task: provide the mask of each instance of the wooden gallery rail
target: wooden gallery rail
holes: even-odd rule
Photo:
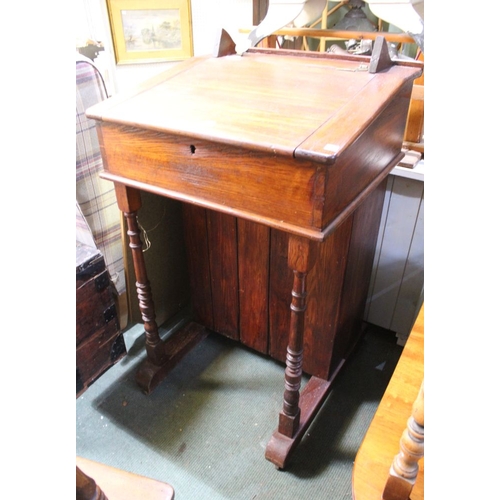
[[[268,48],[276,48],[277,38],[279,36],[301,37],[310,38],[320,38],[322,41],[335,40],[333,41],[354,39],[361,40],[376,40],[376,37],[383,36],[387,42],[392,42],[400,44],[405,43],[415,44],[415,40],[410,36],[403,33],[381,32],[347,31],[331,29],[311,28],[296,28],[289,27],[279,29],[265,39],[261,44]],[[253,28],[242,28],[238,31],[242,33],[250,33]],[[325,45],[320,45],[320,52],[321,48]]]

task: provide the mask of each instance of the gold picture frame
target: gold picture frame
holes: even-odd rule
[[[146,63],[183,60],[193,56],[191,9],[190,0],[106,0],[112,35],[116,62],[118,64]]]

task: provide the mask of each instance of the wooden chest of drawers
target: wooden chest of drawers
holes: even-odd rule
[[[102,254],[97,250],[91,247],[77,243],[76,250],[76,391],[77,397],[81,394],[108,369],[126,354],[126,347],[119,326],[117,311],[112,291],[112,287]]]

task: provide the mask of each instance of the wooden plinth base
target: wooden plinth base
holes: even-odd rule
[[[299,443],[327,396],[334,379],[343,365],[345,360],[342,360],[337,368],[328,380],[312,377],[301,392],[299,405],[301,410],[300,421],[296,434],[291,438],[280,433],[278,429],[274,432],[266,447],[265,458],[271,462],[279,469],[284,469],[292,452]]]
[[[182,359],[187,354],[201,341],[210,333],[205,327],[194,322],[191,322],[170,335],[164,342],[165,353],[167,354],[165,362],[161,365],[156,365],[147,358],[140,366],[136,374],[136,381],[145,394],[150,394],[168,374]]]
[[[266,447],[265,458],[271,462],[279,469],[284,469],[292,452],[299,443],[327,396],[334,380],[346,360],[342,360],[336,369],[328,380],[323,379],[313,376],[302,390],[299,403],[301,414],[298,428],[294,436],[290,438],[279,432],[279,428],[274,432]],[[165,362],[161,365],[156,365],[147,359],[141,364],[136,374],[136,382],[146,394],[150,394],[168,374],[182,359],[192,349],[211,332],[199,323],[191,322],[170,335],[164,342],[164,346],[167,356]]]

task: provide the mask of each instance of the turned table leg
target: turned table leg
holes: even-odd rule
[[[307,274],[314,264],[316,247],[309,240],[291,235],[289,239],[288,258],[288,264],[294,274],[292,293],[292,300],[290,306],[291,313],[290,320],[289,341],[287,349],[285,377],[285,386],[283,406],[279,416],[278,432],[288,437],[292,438],[297,432],[300,420],[300,409],[299,405],[303,355],[304,320],[306,307],[306,282]]]
[[[139,191],[122,185],[116,185],[115,188],[117,195],[118,205],[124,214],[127,225],[127,234],[129,238],[129,244],[132,254],[134,269],[136,277],[136,285],[139,307],[144,325],[146,337],[146,348],[148,359],[153,363],[160,366],[165,360],[165,351],[158,332],[158,327],[155,319],[156,317],[149,279],[148,279],[144,257],[142,248],[143,248],[137,216],[139,210],[141,206],[141,199]]]
[[[150,284],[147,274],[139,225],[137,215],[141,205],[140,191],[119,183],[115,183],[118,205],[126,220],[129,243],[132,254],[140,312],[144,325],[146,340],[146,359],[141,364],[136,374],[136,380],[138,384],[145,393],[149,394],[199,341],[204,339],[209,333],[205,327],[190,321],[174,332],[164,341],[160,338]]]
[[[419,467],[418,461],[424,456],[424,383],[423,381],[420,390],[412,408],[412,414],[408,420],[407,427],[403,433],[400,442],[400,452],[394,459],[390,471],[382,496],[382,500],[408,500],[418,475]]]
[[[282,409],[279,415],[278,427],[267,444],[265,457],[279,468],[284,468],[290,455],[321,406],[342,363],[327,381],[313,376],[304,389],[300,391],[302,371],[304,330],[307,290],[306,279],[309,272],[315,264],[318,248],[317,243],[302,237],[290,235],[288,249],[288,265],[292,269],[294,276],[290,309],[290,326],[286,360],[285,379],[285,386]]]

